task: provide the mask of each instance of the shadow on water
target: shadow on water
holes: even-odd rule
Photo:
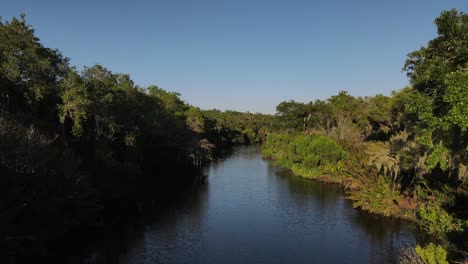
[[[206,201],[206,195],[209,187],[206,181],[202,180],[189,187],[174,198],[163,203],[150,203],[143,206],[141,214],[128,223],[111,226],[106,227],[98,233],[89,234],[76,240],[64,242],[64,248],[54,249],[61,251],[61,254],[55,254],[49,263],[75,263],[98,264],[125,263],[136,263],[133,261],[126,261],[122,256],[123,252],[127,252],[132,251],[136,254],[135,248],[145,250],[146,243],[150,242],[144,234],[152,231],[156,226],[158,230],[163,230],[159,234],[158,238],[164,243],[170,244],[174,242],[174,234],[179,232],[179,224],[176,219],[182,214],[189,214],[194,225],[199,225],[203,212]]]
[[[287,186],[290,194],[294,197],[297,203],[301,204],[312,199],[320,202],[318,204],[324,208],[332,207],[336,206],[337,199],[339,199],[345,195],[341,188],[337,185],[321,183],[296,176],[289,170],[284,168],[279,168],[268,162],[268,173],[276,175],[282,183],[280,184]]]
[[[201,215],[204,207],[208,185],[205,177],[201,177],[192,184],[185,186],[166,194],[166,198],[160,195],[157,201],[144,201],[135,206],[134,202],[127,204],[121,202],[122,208],[113,208],[109,215],[101,217],[108,218],[105,225],[75,230],[59,240],[51,239],[47,233],[49,228],[42,231],[44,238],[50,238],[42,241],[33,240],[29,243],[22,241],[18,246],[13,242],[8,246],[15,247],[16,252],[20,249],[21,255],[10,255],[7,248],[0,249],[0,263],[77,263],[122,263],[120,259],[122,254],[141,242],[141,236],[150,225],[155,224],[162,226],[167,230],[173,230],[177,227],[177,223],[170,220],[176,211],[190,210],[190,214],[193,220]]]
[[[56,242],[55,252],[51,255],[49,263],[84,263],[91,264],[124,263],[214,263],[218,264],[237,263],[394,263],[401,245],[415,243],[418,235],[407,223],[370,214],[353,209],[350,201],[344,198],[346,194],[340,186],[312,181],[292,175],[291,171],[273,166],[271,162],[262,159],[258,147],[236,147],[231,154],[212,163],[205,171],[207,177],[181,192],[172,195],[162,202],[144,204],[141,215],[126,223],[113,226],[106,226],[104,230],[84,234],[78,239]]]

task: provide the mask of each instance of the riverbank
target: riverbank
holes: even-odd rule
[[[264,158],[272,161],[276,165],[289,170],[295,175],[307,179],[332,184],[337,184],[347,191],[349,195],[346,198],[355,202],[361,201],[356,196],[361,189],[362,191],[362,182],[357,179],[345,174],[339,176],[323,174],[317,174],[318,169],[312,169],[307,167],[307,166],[295,164],[291,165],[286,162],[276,159],[269,155],[263,155]],[[398,204],[392,198],[392,201],[387,203],[387,206],[370,207],[362,205],[356,205],[355,207],[367,212],[394,218],[406,220],[416,223],[419,223],[416,217],[415,212],[417,205],[409,205],[410,209],[402,203]],[[409,200],[411,198],[400,196],[400,200]]]
[[[347,198],[353,201],[353,207],[375,214],[406,220],[416,224],[420,229],[433,236],[433,240],[447,249],[451,258],[460,258],[459,250],[463,249],[466,223],[444,210],[443,205],[449,194],[439,192],[437,196],[430,196],[426,194],[425,201],[420,197],[410,196],[403,192],[401,184],[378,172],[376,164],[368,164],[369,158],[365,148],[367,145],[363,143],[359,151],[354,151],[342,146],[326,135],[312,134],[307,135],[295,134],[270,134],[262,148],[263,156],[273,160],[275,164],[289,169],[296,175],[308,179],[337,184],[343,187],[348,193]],[[420,194],[425,190],[419,189]]]

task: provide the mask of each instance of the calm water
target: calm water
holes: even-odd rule
[[[352,208],[351,202],[342,197],[346,195],[338,186],[309,181],[292,175],[288,171],[273,166],[271,162],[261,159],[258,147],[237,148],[231,156],[210,166],[207,170],[207,182],[199,186],[182,199],[150,221],[130,226],[125,237],[110,238],[88,254],[84,263],[212,263],[216,264],[237,263],[394,263],[399,247],[415,241],[415,231],[404,222],[382,218],[364,213]]]

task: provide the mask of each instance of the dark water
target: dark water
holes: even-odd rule
[[[274,166],[268,161],[262,159],[258,148],[247,147],[236,149],[232,155],[226,159],[213,164],[207,170],[207,182],[199,186],[182,199],[150,221],[134,225],[127,230],[128,236],[111,238],[86,254],[85,263],[212,263],[217,264],[238,263],[394,263],[400,246],[415,243],[415,231],[403,222],[367,214],[352,208],[351,202],[343,198],[346,194],[337,186],[306,180]]]

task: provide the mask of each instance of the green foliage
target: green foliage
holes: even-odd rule
[[[282,123],[283,127],[289,129],[293,129],[297,131],[302,131],[305,125],[303,119],[307,116],[306,109],[306,105],[302,103],[296,102],[293,100],[289,101],[281,102],[276,108],[277,113]]]
[[[431,234],[435,235],[439,237],[443,238],[449,233],[455,231],[462,231],[461,222],[448,213],[441,207],[440,203],[434,202],[430,202],[418,208],[417,212],[417,216],[421,223],[421,226]]]
[[[220,145],[259,144],[265,141],[265,137],[269,130],[273,121],[273,116],[257,113],[245,113],[234,111],[207,110],[202,112],[208,121],[207,133],[212,135],[214,141],[220,141]]]
[[[167,112],[172,113],[178,116],[182,115],[188,108],[188,107],[180,98],[180,94],[175,92],[169,92],[162,89],[157,86],[153,85],[147,88],[148,92],[149,95],[154,97],[160,100],[162,106]]]
[[[431,243],[425,247],[420,247],[422,246],[417,245],[415,249],[416,254],[420,257],[423,263],[428,264],[448,264],[447,257],[447,252],[442,246]]]
[[[91,98],[87,95],[87,90],[83,82],[77,72],[71,71],[61,84],[63,90],[62,97],[63,103],[60,107],[60,118],[61,122],[64,122],[66,118],[70,118],[73,122],[72,131],[75,136],[81,136],[84,129],[83,124],[88,118],[87,110],[91,108],[92,102]]]
[[[293,136],[288,134],[269,134],[266,139],[265,143],[262,147],[262,154],[267,157],[273,158],[274,159],[278,159],[282,156],[285,151],[286,153],[286,148],[291,141]]]
[[[53,126],[50,125],[57,121],[57,111],[56,106],[60,100],[58,93],[58,84],[68,69],[68,59],[63,57],[59,51],[44,47],[39,40],[34,34],[34,30],[26,22],[24,15],[20,19],[14,18],[10,22],[0,20],[0,112],[7,111],[15,113],[21,113],[28,117],[28,122],[39,128],[51,133]]]
[[[343,91],[337,95],[330,98],[326,101],[319,100],[305,104],[293,101],[286,101],[279,104],[276,109],[279,126],[279,130],[290,132],[304,132],[309,133],[313,131],[323,131],[328,133],[342,121],[348,121],[353,123],[357,127],[368,129],[370,125],[365,114],[368,102],[365,99],[360,97],[356,98],[350,95],[347,92]]]
[[[428,164],[430,168],[436,168],[436,166],[440,166],[441,170],[445,170],[448,168],[449,164],[449,153],[448,149],[443,146],[442,143],[441,143],[433,147],[432,153],[428,156],[427,163]]]
[[[186,116],[186,122],[189,127],[194,131],[200,133],[206,132],[205,131],[206,123],[207,123],[206,119],[203,113],[200,109],[196,107],[191,106],[185,111],[184,115]]]
[[[407,127],[411,128],[410,132],[414,133],[417,142],[426,148],[425,155],[429,155],[425,162],[430,169],[438,166],[449,174],[458,174],[460,178],[465,176],[464,169],[467,163],[467,149],[468,141],[467,127],[468,79],[466,71],[468,64],[468,15],[454,10],[445,11],[435,20],[438,30],[438,36],[429,42],[427,46],[409,54],[404,68],[407,72],[414,89],[414,93],[408,94],[405,110],[416,117],[408,120]]]
[[[58,200],[63,197],[96,192],[101,199],[113,199],[140,194],[139,189],[153,194],[153,187],[163,189],[169,183],[176,184],[187,179],[180,175],[192,175],[204,160],[212,159],[221,148],[238,144],[263,144],[262,153],[301,176],[342,183],[352,189],[350,196],[357,207],[385,215],[400,215],[400,196],[418,200],[417,218],[427,231],[440,237],[462,230],[461,220],[442,208],[448,204],[445,186],[466,194],[468,171],[468,15],[452,10],[443,12],[435,21],[439,34],[424,47],[409,54],[404,67],[412,85],[389,96],[355,97],[343,91],[327,99],[308,102],[283,101],[277,107],[275,116],[233,111],[203,110],[185,103],[176,92],[166,91],[154,85],[144,89],[135,85],[128,74],[114,73],[98,64],[78,72],[59,51],[44,47],[24,18],[0,21],[0,161],[2,194],[6,202],[0,208],[42,199]],[[418,249],[418,256],[428,263],[445,263],[432,257],[441,249],[432,247]],[[430,197],[438,193],[436,203]]]
[[[447,114],[444,118],[445,123],[449,124],[453,124],[461,128],[462,132],[466,132],[468,125],[468,72],[462,72],[458,71],[447,75],[446,82],[447,88],[443,97],[443,101],[449,105],[449,110]],[[445,126],[444,128],[446,129],[449,127]]]
[[[385,176],[390,176],[394,182],[399,175],[401,170],[399,163],[398,157],[393,157],[390,150],[389,146],[381,142],[373,142],[368,144],[366,152],[368,159],[367,165],[371,166],[375,166],[379,173],[383,174]]]
[[[323,162],[323,153],[314,148],[314,140],[307,140],[308,136],[296,135],[269,135],[263,149],[264,155],[271,157],[284,166],[303,176],[314,178],[327,174],[346,174],[348,183],[354,190],[351,195],[356,205],[370,211],[387,215],[400,215],[400,194],[408,195],[418,193],[423,189],[440,188],[446,184],[456,187],[461,183],[449,179],[449,175],[458,175],[461,180],[467,175],[468,154],[467,115],[468,81],[466,70],[468,65],[467,46],[468,22],[467,15],[454,10],[444,12],[436,20],[439,35],[428,43],[428,46],[409,54],[405,66],[413,88],[408,87],[389,96],[378,95],[373,97],[354,97],[345,92],[341,92],[325,101],[302,103],[287,101],[280,103],[276,109],[281,131],[309,134],[313,138],[316,133],[326,135],[331,138],[350,154],[351,159],[339,160],[332,158],[330,163]],[[442,210],[440,216],[433,215],[432,205],[420,206],[418,218],[431,233],[445,233],[458,230],[459,222],[449,214]],[[327,144],[321,141],[320,145],[325,149]],[[367,166],[367,169],[359,170],[359,166]],[[343,167],[332,173],[328,172],[339,167]],[[447,192],[441,189],[440,193]]]
[[[414,89],[424,94],[431,95],[434,99],[438,99],[443,96],[445,88],[445,78],[448,73],[464,69],[468,60],[467,52],[468,42],[467,38],[468,32],[468,14],[460,13],[454,9],[449,11],[444,11],[435,21],[438,31],[438,36],[429,42],[427,47],[423,47],[419,50],[409,54],[405,66]]]
[[[394,216],[399,215],[400,211],[397,205],[398,205],[400,198],[399,191],[393,188],[392,187],[389,180],[384,176],[378,176],[376,177],[362,178],[355,179],[358,183],[358,188],[350,194],[349,198],[353,200],[353,207],[358,207],[370,212],[380,214],[387,216]]]
[[[14,18],[9,22],[0,21],[0,182],[1,189],[0,211],[14,207],[34,209],[34,204],[44,204],[44,215],[50,208],[57,209],[57,201],[81,202],[95,206],[126,200],[158,195],[186,182],[191,182],[205,160],[213,158],[214,140],[220,137],[220,133],[214,129],[213,122],[199,109],[188,105],[180,99],[179,94],[153,86],[143,89],[134,84],[129,75],[114,73],[100,65],[85,68],[80,72],[68,65],[68,59],[62,57],[59,51],[44,47],[26,22],[24,16],[19,19]],[[253,133],[247,126],[240,131],[250,138]]]
[[[276,121],[273,127],[279,134],[269,134],[261,152],[266,156],[275,159],[278,164],[292,169],[295,173],[305,177],[324,180],[324,175],[331,179],[330,175],[342,175],[332,181],[341,183],[352,189],[350,197],[355,201],[354,205],[369,211],[386,215],[417,215],[417,219],[428,232],[445,239],[448,233],[461,231],[461,221],[449,212],[449,194],[455,190],[460,193],[466,193],[468,166],[468,15],[452,10],[443,12],[435,21],[439,34],[424,47],[409,54],[404,67],[407,72],[412,87],[407,87],[388,96],[378,95],[371,97],[354,97],[343,91],[323,101],[307,102],[284,101],[277,106]],[[459,217],[464,207],[457,204]],[[333,144],[338,145],[346,154],[341,158],[340,149]]]
[[[320,176],[330,176],[335,177],[340,176],[344,167],[343,162],[349,158],[349,153],[344,150],[341,146],[331,139],[325,136],[316,134],[308,135],[271,134],[269,134],[262,149],[263,155],[275,159],[281,165],[292,169],[296,173],[304,177],[313,178]]]

